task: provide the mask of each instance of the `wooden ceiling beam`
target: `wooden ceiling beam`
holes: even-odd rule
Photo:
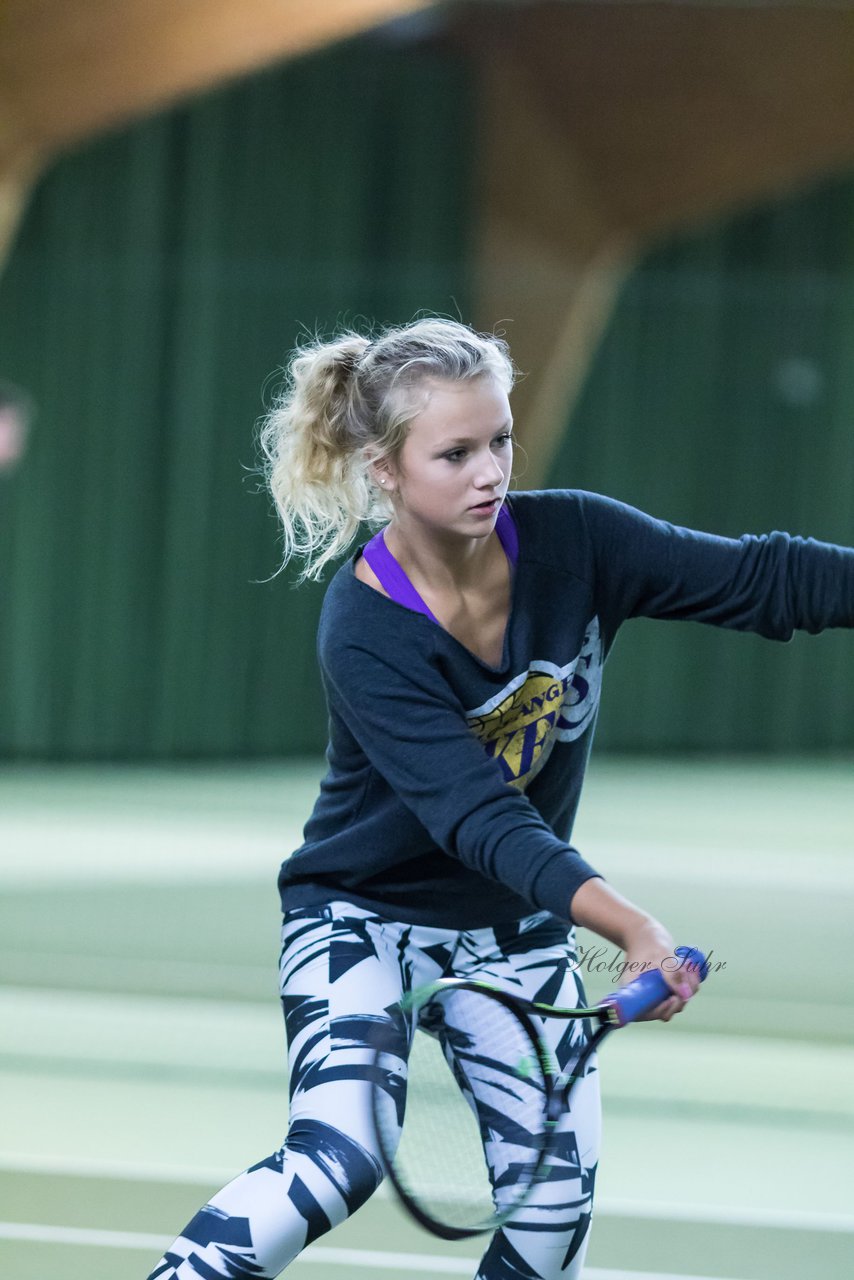
[[[480,76],[479,223],[475,240],[476,320],[483,328],[504,327],[527,377],[513,393],[520,437],[530,457],[524,481],[529,488],[543,483],[624,274],[655,239],[709,221],[854,165],[854,8],[769,4],[744,8],[719,5],[543,1],[491,9],[488,23],[478,9],[460,11],[448,38],[477,62]]]
[[[37,155],[42,157],[97,132],[167,106],[206,87],[433,5],[430,0],[213,0],[4,0],[0,17],[0,173]]]

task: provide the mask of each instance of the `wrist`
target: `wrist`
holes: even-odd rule
[[[602,879],[591,879],[583,883],[575,893],[570,904],[571,916],[575,924],[588,929],[625,951],[646,945],[654,945],[660,942],[666,946],[669,942],[669,935],[663,925],[648,913],[622,896]]]
[[[673,945],[670,933],[660,921],[645,912],[639,912],[637,919],[628,922],[624,936],[620,944],[625,951],[650,946],[660,946],[666,950]]]

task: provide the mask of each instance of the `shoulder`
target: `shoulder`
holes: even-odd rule
[[[531,524],[542,523],[550,519],[557,518],[580,509],[586,499],[597,496],[580,490],[555,488],[517,491],[508,491],[507,499],[514,515]]]
[[[609,502],[613,500],[595,492],[572,488],[548,488],[531,490],[509,491],[507,497],[514,509],[533,516],[542,515],[558,511],[577,510],[591,503]]]
[[[318,628],[317,649],[322,668],[337,669],[346,674],[347,668],[369,654],[379,659],[405,653],[410,661],[416,660],[429,650],[433,624],[425,617],[406,608],[391,599],[381,586],[358,550],[342,564],[329,583],[321,610]]]
[[[652,553],[663,557],[667,552],[667,538],[670,527],[621,501],[595,492],[577,489],[526,490],[508,495],[517,525],[521,559],[537,564],[552,574],[569,574],[593,587],[605,577],[610,578],[618,567],[627,563],[642,564]]]
[[[520,551],[526,558],[549,561],[556,556],[562,561],[569,547],[579,548],[587,538],[586,512],[591,500],[596,501],[597,495],[574,489],[539,489],[508,492],[508,504],[515,519],[520,538]]]
[[[534,534],[541,532],[547,535],[558,533],[564,535],[571,532],[592,536],[611,525],[618,524],[631,515],[643,517],[643,513],[618,500],[593,491],[555,488],[515,492],[511,491],[508,495],[512,511],[520,526]]]
[[[388,593],[382,585],[374,572],[363,555],[359,554],[354,562],[353,569],[354,576],[360,581],[366,584],[388,598],[390,598]]]

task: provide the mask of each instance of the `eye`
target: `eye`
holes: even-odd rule
[[[502,431],[501,435],[496,435],[492,443],[494,448],[506,449],[508,445],[513,444],[513,435],[512,431]],[[441,454],[449,462],[461,462],[466,457],[467,449],[448,449],[447,453]]]

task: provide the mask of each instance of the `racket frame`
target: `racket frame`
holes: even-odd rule
[[[524,1191],[509,1208],[476,1225],[465,1227],[453,1226],[434,1217],[411,1194],[396,1168],[395,1155],[400,1138],[395,1144],[394,1152],[390,1151],[381,1121],[379,1104],[384,1090],[379,1082],[382,1075],[381,1060],[390,1048],[377,1040],[370,1071],[372,1120],[384,1169],[408,1213],[430,1233],[446,1240],[461,1240],[496,1230],[516,1215],[528,1200],[543,1176],[555,1126],[568,1107],[570,1091],[604,1035],[619,1024],[608,1007],[566,1009],[532,1002],[482,980],[458,978],[441,978],[409,991],[396,1006],[407,1018],[442,991],[470,991],[494,1000],[508,1009],[523,1029],[542,1073],[544,1090],[543,1122],[533,1172]],[[546,1016],[563,1020],[594,1019],[602,1025],[587,1042],[569,1077],[561,1073],[532,1016]],[[412,1038],[418,1029],[416,1021],[412,1026]]]
[[[512,1207],[480,1224],[464,1228],[451,1226],[432,1217],[409,1193],[396,1171],[393,1153],[389,1153],[379,1121],[378,1097],[385,1092],[378,1083],[381,1077],[380,1056],[389,1051],[388,1045],[376,1044],[371,1069],[371,1108],[377,1142],[386,1171],[402,1203],[413,1218],[434,1235],[447,1240],[460,1240],[494,1230],[513,1217],[526,1202],[544,1175],[553,1132],[562,1115],[570,1109],[570,1096],[575,1083],[583,1077],[588,1062],[607,1034],[640,1018],[669,995],[668,985],[661,971],[646,972],[592,1008],[563,1008],[531,1001],[481,979],[442,978],[408,992],[396,1005],[388,1008],[389,1022],[381,1024],[386,1029],[395,1022],[392,1010],[396,1008],[405,1014],[426,1003],[430,993],[435,994],[444,989],[467,990],[487,996],[504,1005],[515,1017],[526,1033],[542,1072],[545,1101],[543,1129],[534,1172],[523,1194]],[[594,1033],[588,1037],[570,1073],[560,1073],[533,1020],[533,1016],[561,1020],[586,1019],[599,1025]],[[702,982],[709,972],[709,965],[703,953],[695,947],[676,947],[674,954],[697,966]],[[398,1131],[395,1152],[402,1135]],[[412,1035],[417,1029],[417,1024],[412,1025]]]

